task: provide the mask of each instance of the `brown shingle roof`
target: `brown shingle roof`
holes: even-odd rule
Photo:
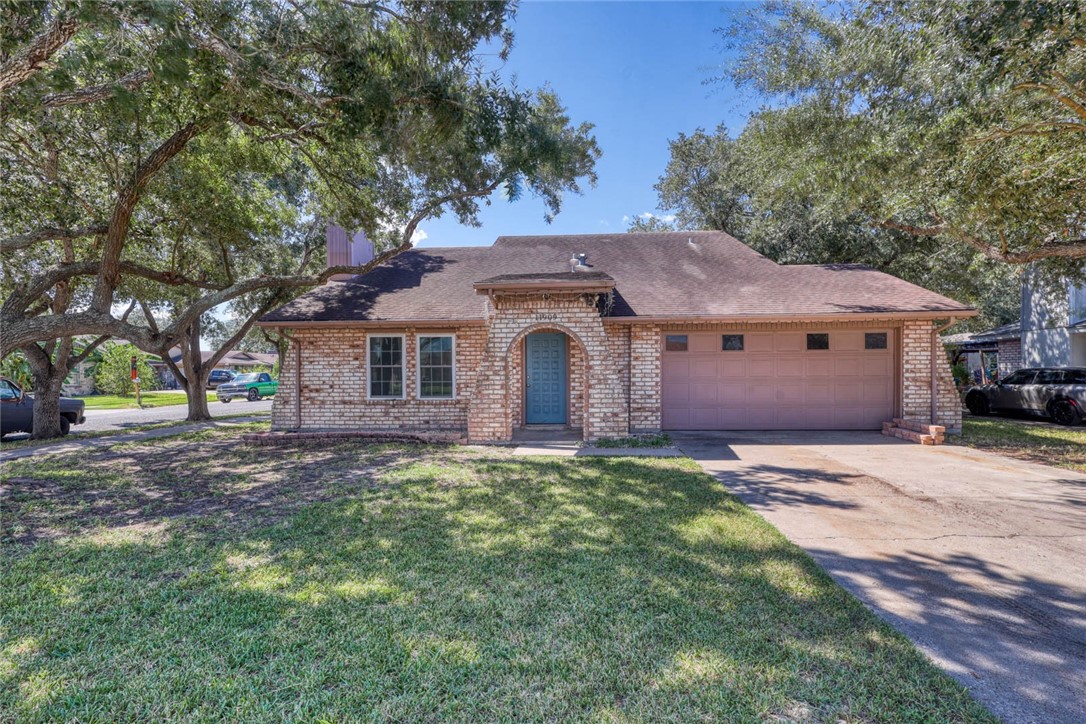
[[[616,299],[611,317],[676,318],[699,317],[728,318],[777,318],[917,313],[970,315],[973,309],[895,277],[858,265],[777,265],[724,232],[671,232],[597,235],[499,237],[491,247],[449,247],[410,250],[369,273],[344,282],[330,282],[263,317],[262,324],[350,321],[397,322],[484,320],[485,302],[472,286],[474,282],[512,275],[569,275],[568,260],[572,253],[585,253],[592,272],[603,272],[614,279]]]

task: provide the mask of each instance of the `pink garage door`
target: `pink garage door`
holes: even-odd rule
[[[854,330],[814,330],[797,332],[665,333],[662,342],[662,428],[672,430],[717,429],[876,429],[895,415],[893,331],[886,329]]]

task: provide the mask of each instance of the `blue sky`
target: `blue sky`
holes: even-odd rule
[[[507,78],[515,76],[521,88],[537,88],[548,84],[558,93],[574,122],[590,121],[603,155],[597,164],[598,182],[595,188],[586,187],[583,196],[567,196],[562,211],[551,225],[544,222],[544,204],[527,194],[514,204],[497,194],[481,214],[482,228],[463,227],[450,215],[424,223],[422,247],[490,244],[498,235],[598,233],[624,232],[628,224],[622,219],[647,212],[658,213],[654,185],[668,162],[667,140],[700,127],[714,128],[723,121],[733,133],[741,130],[758,99],[725,83],[705,84],[726,59],[716,29],[728,23],[729,18],[750,8],[750,4],[697,2],[523,2],[514,22],[515,46],[501,73]]]

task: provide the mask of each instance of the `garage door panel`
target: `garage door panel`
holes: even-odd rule
[[[746,404],[747,398],[747,384],[744,382],[731,382],[729,383],[718,383],[717,387],[718,395],[717,399],[721,404],[733,406]]]
[[[662,363],[663,427],[669,429],[877,429],[894,415],[894,354],[889,349],[865,350],[865,330],[830,331],[830,350],[806,350],[806,332],[744,332],[744,351],[721,349],[721,333],[688,334],[689,352],[663,351]]]
[[[804,333],[791,332],[785,333],[777,333],[775,336],[774,349],[779,352],[798,352],[804,350],[806,342]]]
[[[839,356],[834,358],[834,376],[861,377],[863,369],[862,359],[857,356]]]
[[[744,347],[747,352],[770,352],[774,351],[774,335],[771,333],[746,333],[744,336]]]
[[[721,378],[741,378],[747,376],[748,365],[748,361],[744,356],[733,357],[734,351],[720,361],[719,369]]]
[[[690,376],[695,379],[710,379],[715,380],[720,376],[719,369],[718,360],[711,358],[692,358],[690,365]]]
[[[859,404],[863,398],[863,387],[854,381],[842,380],[834,382],[834,404],[839,406],[842,405],[848,405]]]
[[[695,383],[691,385],[692,403],[695,408],[711,407],[715,408],[718,404],[717,390],[718,386],[716,381],[705,383]]]
[[[887,381],[866,381],[862,383],[863,391],[862,398],[866,404],[873,404],[877,403],[884,406],[892,401],[892,391],[890,385]]]
[[[826,351],[819,351],[822,353],[818,356],[811,355],[807,357],[805,361],[805,368],[806,376],[811,377],[831,377],[834,373],[834,358],[831,356],[826,356]]]
[[[748,360],[748,364],[747,368],[749,377],[762,378],[771,378],[776,377],[777,361],[776,357],[763,355],[761,356],[751,356]]]
[[[762,405],[775,406],[777,399],[776,393],[778,388],[775,383],[756,382],[758,383],[750,383],[747,389],[747,402],[756,405]]]
[[[804,375],[804,362],[802,358],[798,357],[782,357],[777,360],[777,374],[781,377],[791,377],[802,378]]]
[[[864,349],[864,331],[851,331],[832,332],[835,339],[831,349],[837,351],[860,351]]]
[[[863,360],[863,372],[864,376],[886,377],[890,375],[892,370],[891,360],[889,355],[884,354],[872,357],[865,357]]]

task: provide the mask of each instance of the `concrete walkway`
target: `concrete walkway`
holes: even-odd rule
[[[673,433],[677,445],[816,559],[837,580],[918,645],[1002,719],[1012,722],[1086,722],[1086,475],[1019,461],[962,447],[916,445],[870,433],[769,433]]]
[[[130,442],[134,442],[183,434],[211,427],[227,427],[238,424],[268,420],[266,416],[251,416],[173,426],[135,432],[121,432],[86,438],[65,438],[54,442],[7,450],[0,453],[0,463],[25,458],[44,455],[69,453],[84,449],[103,447]]]
[[[684,453],[673,447],[638,447],[634,448],[618,447],[582,447],[580,443],[525,443],[514,448],[513,454],[520,456],[592,457],[683,457]]]

